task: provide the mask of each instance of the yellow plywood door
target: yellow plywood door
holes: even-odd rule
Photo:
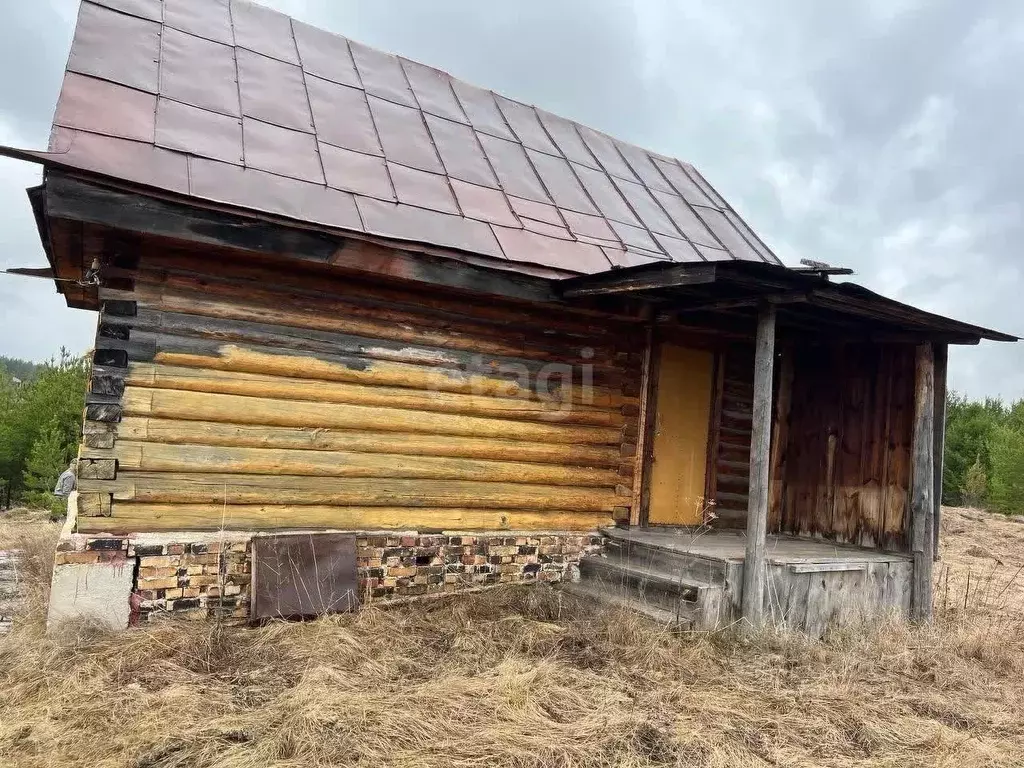
[[[648,522],[652,524],[673,525],[694,525],[701,523],[704,504],[709,418],[712,399],[713,356],[711,352],[664,344],[660,348],[657,395],[649,495]]]

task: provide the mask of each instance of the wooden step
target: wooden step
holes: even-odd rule
[[[623,531],[616,529],[605,529],[603,533],[605,537],[605,552],[609,559],[629,562],[634,568],[647,568],[668,574],[672,577],[692,582],[719,585],[725,584],[728,574],[728,564],[720,559],[705,557],[698,554],[640,541],[630,535],[629,531]]]
[[[601,604],[638,613],[646,616],[658,624],[666,627],[682,629],[690,629],[693,623],[692,618],[654,605],[622,589],[614,589],[590,582],[563,582],[560,589],[573,595],[590,599]]]
[[[640,565],[628,560],[598,556],[589,556],[581,559],[580,567],[583,580],[596,580],[606,584],[630,587],[642,593],[648,589],[671,595],[675,599],[690,603],[697,603],[700,590],[714,587],[709,582],[699,581],[666,571],[658,567]]]

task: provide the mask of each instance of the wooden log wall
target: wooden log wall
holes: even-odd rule
[[[753,398],[753,348],[743,345],[733,345],[720,352],[719,366],[721,373],[716,385],[719,389],[719,402],[714,410],[713,436],[711,442],[714,447],[713,464],[709,471],[714,483],[711,496],[715,501],[715,516],[711,524],[721,528],[746,528],[749,482],[752,408]]]
[[[589,530],[628,517],[632,504],[644,335],[638,324],[544,305],[422,291],[408,287],[175,251],[152,245],[116,288],[104,288],[82,451],[80,530],[119,532],[232,528],[307,528],[457,530]]]
[[[913,344],[794,347],[784,352],[792,357],[779,367],[791,377],[786,391],[788,420],[776,433],[786,437],[773,461],[772,519],[778,521],[775,530],[792,534],[814,536],[896,551],[908,550],[908,494],[910,489],[915,357]]]

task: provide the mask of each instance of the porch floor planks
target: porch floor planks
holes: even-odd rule
[[[617,539],[631,541],[709,558],[740,562],[744,560],[746,537],[741,531],[703,531],[695,532],[687,528],[661,528],[650,528],[612,529],[608,533]],[[888,552],[818,540],[776,535],[768,535],[766,546],[766,556],[768,564],[787,565],[806,563],[820,563],[824,564],[856,562],[870,563],[889,562],[910,562],[911,556],[902,553]]]

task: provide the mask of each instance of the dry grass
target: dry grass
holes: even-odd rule
[[[256,630],[165,622],[115,636],[79,627],[45,638],[38,619],[26,617],[0,647],[0,764],[15,766],[356,766],[766,766],[1024,766],[1024,634],[1018,621],[978,606],[943,614],[933,627],[919,630],[895,623],[832,634],[825,642],[768,634],[745,642],[729,636],[672,635],[631,615],[604,613],[538,588],[500,590],[446,602],[424,603],[389,611],[375,610],[303,624],[276,624]]]
[[[945,507],[943,511],[941,530],[943,543],[942,560],[937,566],[936,604],[950,613],[962,611],[965,599],[971,612],[976,613],[980,610],[1010,616],[1024,616],[1024,522],[998,514],[992,514],[978,510]]]

